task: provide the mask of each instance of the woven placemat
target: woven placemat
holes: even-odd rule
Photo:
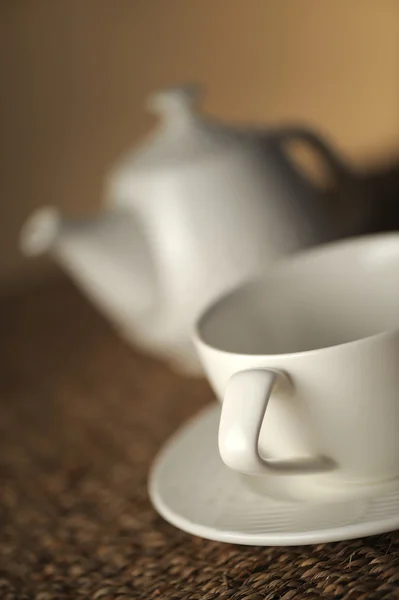
[[[146,490],[148,467],[166,438],[191,415],[213,398],[206,381],[180,378],[161,363],[135,353],[120,341],[68,282],[62,281],[2,301],[0,315],[0,600],[86,598],[96,600],[136,599],[211,600],[375,599],[399,599],[399,537],[397,533],[344,543],[292,548],[262,548],[225,545],[192,537],[163,522],[150,505]]]

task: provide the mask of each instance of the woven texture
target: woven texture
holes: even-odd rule
[[[51,600],[68,598],[102,600],[152,599],[195,600],[392,599],[399,598],[399,537],[397,533],[350,542],[298,548],[260,548],[225,545],[191,537],[167,524],[154,512],[147,498],[146,482],[149,465],[161,445],[180,424],[213,398],[205,381],[185,379],[172,373],[165,365],[135,353],[121,342],[67,281],[61,281],[2,302],[0,314],[0,596],[1,600],[21,599]]]

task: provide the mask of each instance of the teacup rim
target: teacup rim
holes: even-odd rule
[[[249,353],[227,350],[206,341],[201,331],[205,321],[228,299],[252,286],[259,287],[275,274],[302,260],[317,254],[326,254],[337,247],[342,249],[357,246],[370,247],[370,244],[376,244],[390,240],[399,240],[399,232],[390,232],[375,233],[352,237],[325,243],[302,250],[296,253],[279,259],[269,266],[265,272],[261,272],[258,277],[247,280],[231,288],[207,305],[197,318],[194,324],[192,337],[195,344],[208,349],[213,352],[221,355],[243,357],[257,359],[276,359],[306,356],[335,351],[340,348],[374,342],[380,339],[394,337],[399,334],[399,328],[385,330],[341,343],[318,347],[307,350],[279,353]]]

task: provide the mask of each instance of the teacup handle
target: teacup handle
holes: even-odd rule
[[[271,394],[275,384],[288,378],[283,372],[271,369],[253,369],[239,372],[232,376],[228,383],[223,402],[219,430],[219,450],[222,459],[227,466],[237,471],[247,474],[263,474],[267,473],[282,474],[303,474],[327,472],[336,468],[336,464],[331,459],[321,456],[302,458],[291,460],[265,460],[260,454],[258,449],[260,432]]]

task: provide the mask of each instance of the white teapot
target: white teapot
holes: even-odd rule
[[[299,128],[283,128],[266,131],[252,131],[230,127],[198,115],[194,109],[195,90],[187,86],[163,91],[151,97],[151,106],[161,117],[160,127],[144,146],[125,158],[110,174],[105,212],[92,220],[69,221],[62,218],[54,208],[41,208],[28,220],[21,233],[21,246],[26,253],[35,254],[49,250],[128,340],[170,360],[179,369],[193,374],[201,371],[191,339],[191,327],[198,313],[214,298],[245,280],[252,278],[272,260],[303,247],[340,237],[352,232],[339,230],[329,212],[320,200],[319,190],[296,168],[285,149],[286,140],[299,139],[314,147],[337,177],[350,179],[347,169],[332,150],[311,131]]]

